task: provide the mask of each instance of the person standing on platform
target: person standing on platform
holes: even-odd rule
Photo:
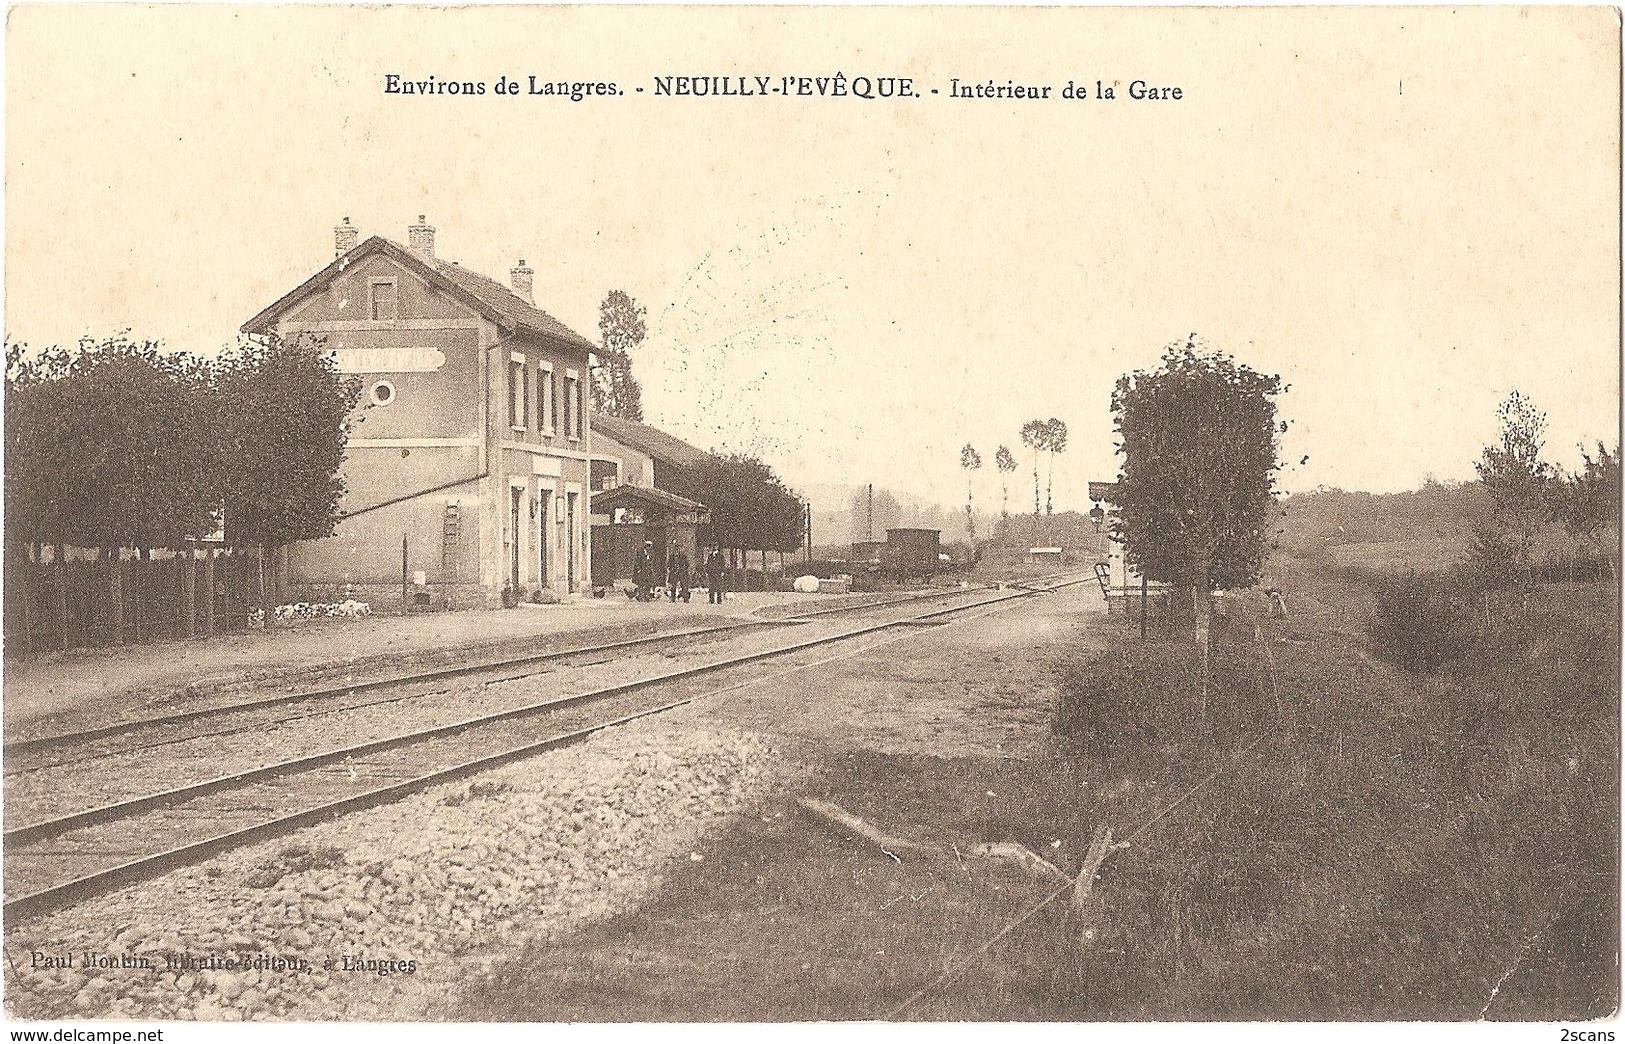
[[[651,588],[655,580],[655,569],[652,548],[652,541],[647,541],[639,552],[633,567],[633,580],[636,587],[636,600],[642,602],[650,601],[652,597]]]
[[[724,600],[726,580],[723,557],[720,548],[713,547],[709,551],[705,560],[705,573],[707,581],[709,604],[722,604]]]
[[[668,581],[668,592],[669,600],[674,603],[680,596],[684,602],[689,601],[689,564],[686,556],[677,542],[673,541],[667,553]]]

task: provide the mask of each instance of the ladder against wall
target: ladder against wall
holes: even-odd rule
[[[448,502],[444,507],[442,541],[442,571],[446,578],[452,580],[459,580],[459,572],[461,528],[460,505],[456,502]]]

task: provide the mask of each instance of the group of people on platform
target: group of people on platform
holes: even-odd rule
[[[686,553],[675,541],[670,545],[665,556],[664,576],[655,563],[653,541],[646,541],[635,561],[633,571],[634,599],[645,602],[655,600],[662,589],[671,601],[689,601],[692,572]],[[719,548],[710,548],[704,556],[701,570],[707,587],[710,604],[722,604],[725,600],[727,577],[725,560]]]

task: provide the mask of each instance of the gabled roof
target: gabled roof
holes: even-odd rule
[[[592,415],[591,426],[594,431],[607,435],[617,442],[659,461],[680,467],[692,466],[707,457],[705,452],[662,431],[638,422],[596,413]]]
[[[707,509],[702,504],[657,488],[636,486],[624,483],[611,489],[594,494],[591,503],[592,513],[606,513],[613,508],[633,502],[656,506],[672,514],[705,513]]]
[[[417,273],[431,285],[448,294],[503,328],[530,333],[553,339],[580,350],[595,351],[596,346],[555,318],[526,301],[501,283],[455,264],[420,254],[381,236],[372,236],[334,261],[245,323],[242,328],[246,333],[265,333],[270,331],[278,317],[306,298],[324,289],[344,270],[366,256],[380,254]]]

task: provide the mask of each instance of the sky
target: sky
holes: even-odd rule
[[[437,253],[500,279],[522,257],[534,268],[537,304],[594,339],[599,300],[623,288],[648,308],[648,339],[635,357],[649,421],[702,447],[760,453],[793,485],[875,484],[947,504],[964,497],[958,449],[969,440],[984,457],[978,501],[997,497],[994,449],[1008,443],[1031,473],[1017,433],[1026,419],[1061,417],[1071,434],[1054,479],[1057,508],[1087,508],[1086,482],[1116,476],[1110,393],[1120,374],[1155,366],[1164,346],[1191,336],[1285,380],[1282,488],[1392,491],[1473,476],[1472,461],[1496,433],[1495,405],[1516,387],[1549,414],[1548,455],[1574,467],[1580,443],[1616,442],[1619,419],[1618,27],[1606,9],[498,9],[13,7],[7,28],[5,333],[36,346],[121,330],[201,353],[232,343],[241,323],[331,260],[338,220],[401,241],[420,212],[437,228]],[[829,76],[906,76],[941,95],[910,99],[654,97],[660,75]],[[388,74],[410,79],[615,81],[626,95],[573,102],[535,96],[388,96]],[[1114,101],[950,99],[952,78],[968,83],[1118,84]],[[1179,101],[1127,99],[1133,79],[1181,88]]]

